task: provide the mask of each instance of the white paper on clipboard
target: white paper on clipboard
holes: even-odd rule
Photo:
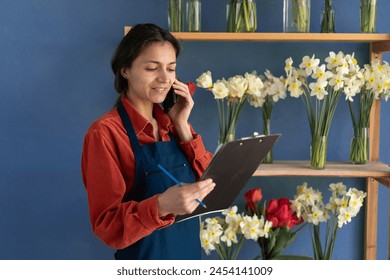
[[[270,151],[281,134],[275,134],[271,135],[265,135],[250,137],[227,143],[221,146],[211,161],[208,167],[204,172],[200,180],[212,178],[216,185],[213,191],[202,200],[207,205],[207,209],[199,206],[193,213],[176,217],[176,222],[183,221],[201,215],[216,212],[220,212],[230,207],[236,198],[259,166],[266,155]]]

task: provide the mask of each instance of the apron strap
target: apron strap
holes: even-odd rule
[[[128,136],[130,144],[133,150],[135,162],[135,169],[133,187],[131,192],[125,199],[127,202],[130,198],[132,193],[134,193],[136,188],[140,185],[142,177],[141,174],[143,170],[143,158],[144,160],[143,152],[140,145],[134,129],[129,117],[121,101],[119,101],[117,107],[118,112],[119,114]]]
[[[126,111],[121,101],[120,101],[117,106],[117,111],[118,109],[119,114],[127,133],[130,142],[133,149],[134,154],[141,155],[142,151],[141,152],[141,147],[140,145],[134,129]]]

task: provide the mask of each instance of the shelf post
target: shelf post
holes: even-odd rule
[[[378,202],[378,182],[372,178],[367,178],[367,201],[365,223],[365,259],[371,260],[376,259],[377,247]],[[376,100],[373,105],[371,112],[369,137],[370,141],[369,154],[369,161],[379,161],[379,150],[380,128],[380,100]],[[382,53],[383,49],[373,43],[370,43],[370,61],[377,59],[382,60]]]

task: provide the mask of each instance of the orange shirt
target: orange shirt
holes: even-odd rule
[[[91,222],[94,233],[105,243],[109,246],[118,249],[125,248],[158,229],[174,223],[174,215],[168,215],[159,219],[157,202],[158,194],[140,202],[133,201],[123,202],[125,196],[132,188],[135,169],[134,155],[125,129],[116,108],[109,112],[98,119],[91,125],[86,134],[84,141],[82,157],[82,171],[83,181],[87,191],[90,217]],[[200,177],[212,158],[212,154],[206,151],[201,136],[195,133],[192,127],[193,140],[184,143],[177,141],[192,166],[196,177]],[[121,100],[131,120],[139,141],[141,145],[156,142],[154,137],[152,124],[136,111],[128,99],[122,94]],[[158,131],[162,141],[170,141],[168,132],[172,131],[175,136],[174,126],[167,115],[162,110],[157,103],[154,108],[154,115],[158,123]]]

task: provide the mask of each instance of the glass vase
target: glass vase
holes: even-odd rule
[[[186,7],[186,31],[191,32],[200,32],[201,30],[201,1],[199,0],[187,0]]]
[[[377,0],[360,0],[360,31],[363,33],[371,33],[375,32],[376,28],[376,20],[377,4]]]
[[[334,10],[332,6],[332,0],[325,0],[325,6],[322,14],[321,29],[321,33],[335,33],[335,14]]]
[[[168,22],[169,30],[172,32],[182,32],[184,27],[184,18],[183,1],[185,0],[168,0]]]
[[[312,138],[311,144],[310,155],[311,162],[310,164],[312,169],[323,169],[326,167],[327,151],[328,141],[328,137],[326,136],[315,136],[313,137]]]
[[[270,135],[271,133],[271,120],[269,119],[263,118],[263,134],[266,135]],[[267,164],[269,163],[273,163],[273,157],[272,148],[266,155],[262,162]]]
[[[257,28],[257,15],[256,4],[255,0],[228,0],[227,9],[227,32],[255,32]]]
[[[351,141],[350,152],[350,160],[355,164],[365,164],[368,162],[369,158],[369,128],[365,127],[358,130],[357,130],[354,136]]]
[[[283,31],[286,32],[302,32],[300,33],[310,32],[310,6],[311,0],[284,0],[283,13]]]

